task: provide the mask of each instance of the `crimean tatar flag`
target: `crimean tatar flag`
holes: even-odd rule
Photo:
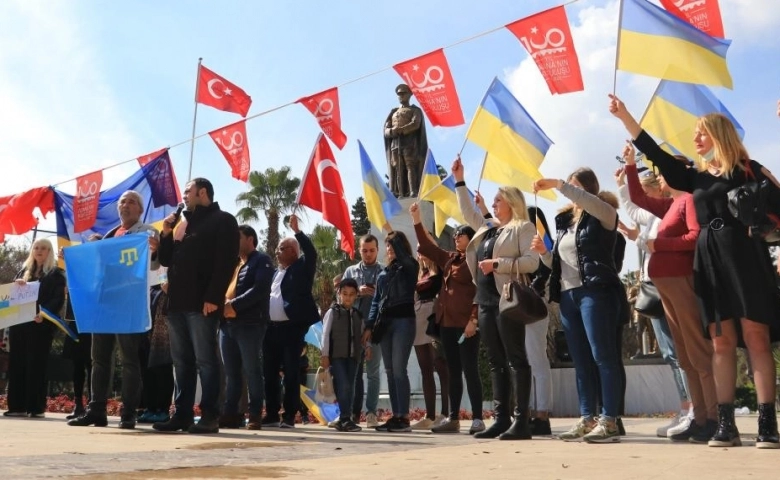
[[[624,71],[675,81],[727,87],[733,89],[733,84],[726,60],[726,55],[731,41],[712,37],[685,21],[646,0],[621,0],[621,14],[620,29],[618,33],[617,68]]]
[[[501,185],[513,185],[526,192],[533,192],[533,182],[542,178],[539,168],[552,142],[507,88],[496,78],[492,83],[476,112],[467,133],[466,138],[483,148],[486,152],[484,171],[481,177]],[[557,196],[550,190],[540,192],[540,196],[554,201]]]
[[[691,160],[698,158],[693,140],[696,125],[699,117],[712,113],[718,113],[727,117],[734,125],[741,139],[744,135],[744,130],[739,123],[714,94],[706,86],[662,80],[656,90],[640,122],[641,126],[650,134],[658,139],[666,142]]]
[[[382,180],[370,159],[361,142],[358,141],[360,156],[363,185],[366,207],[369,221],[378,228],[381,229],[388,223],[389,219],[402,212],[402,206]]]

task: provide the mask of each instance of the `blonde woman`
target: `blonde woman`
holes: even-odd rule
[[[45,416],[46,406],[46,369],[55,327],[52,323],[43,321],[41,315],[38,314],[28,322],[10,327],[9,340],[12,346],[9,358],[8,397],[8,410],[3,416],[41,418]],[[57,314],[62,308],[65,301],[65,289],[66,283],[64,273],[58,266],[51,242],[47,239],[39,239],[34,242],[29,255],[15,280],[17,284],[24,285],[29,282],[40,282],[36,310],[40,313],[40,307]]]
[[[466,260],[477,288],[474,303],[478,305],[478,321],[481,337],[486,347],[492,382],[495,418],[493,424],[485,430],[475,434],[476,438],[499,438],[503,440],[520,440],[532,438],[529,426],[529,406],[532,377],[525,346],[525,325],[499,319],[499,302],[501,289],[515,275],[533,274],[539,266],[539,258],[530,248],[536,229],[529,221],[526,203],[522,192],[515,187],[500,187],[493,201],[493,218],[485,219],[481,211],[475,207],[464,181],[464,170],[459,158],[453,163],[452,173],[456,183],[456,191],[461,211],[467,222],[476,232],[466,248]],[[512,392],[513,376],[515,385],[514,398],[515,410],[513,423],[510,419],[509,405]]]
[[[434,312],[435,301],[443,281],[441,273],[437,266],[431,259],[420,253],[418,244],[418,261],[420,266],[418,280],[415,289],[415,303],[416,335],[414,341],[414,348],[421,374],[426,413],[426,417],[411,426],[412,430],[429,430],[447,418],[449,414],[449,400],[446,393],[449,387],[449,378],[446,362],[441,357],[437,358],[432,338],[426,334],[428,319]],[[438,373],[441,389],[441,399],[442,413],[437,418],[436,411],[436,385],[434,379],[434,371]]]
[[[708,114],[698,119],[693,140],[700,159],[696,168],[689,168],[673,156],[663,151],[641,127],[617,97],[610,95],[609,111],[624,124],[634,143],[659,169],[669,187],[693,194],[693,205],[701,230],[696,242],[694,262],[694,288],[700,306],[704,330],[713,343],[712,363],[718,407],[718,426],[708,445],[712,447],[741,446],[741,440],[734,419],[734,402],[736,377],[736,347],[747,347],[753,370],[759,408],[757,448],[780,448],[775,410],[776,370],[771,351],[771,341],[780,340],[780,320],[776,298],[776,279],[766,243],[750,234],[749,229],[729,212],[727,193],[749,180],[748,168],[758,180],[764,178],[777,187],[777,182],[768,170],[750,158],[730,120],[721,114]],[[780,212],[780,203],[776,190],[767,200],[770,212]]]

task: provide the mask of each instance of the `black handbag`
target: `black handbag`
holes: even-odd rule
[[[728,207],[731,214],[744,225],[748,227],[751,236],[762,239],[766,242],[772,244],[780,244],[780,219],[770,211],[769,206],[770,195],[776,195],[777,187],[773,182],[761,174],[759,179],[753,171],[749,160],[746,166],[746,176],[748,180],[742,185],[731,190],[727,193]]]
[[[520,274],[516,279],[511,279],[512,273],[512,269],[510,269],[510,281],[503,286],[499,302],[499,312],[502,319],[520,323],[524,325],[528,325],[542,320],[548,316],[547,303],[538,294],[533,288],[528,285],[527,276],[523,275],[523,281],[520,280]]]
[[[436,320],[436,313],[435,311],[427,318],[426,335],[434,339],[439,340],[441,335],[440,325]]]
[[[634,309],[643,315],[650,318],[658,318],[664,316],[664,310],[662,302],[656,286],[649,280],[639,282],[639,289],[635,300]],[[640,278],[644,277],[644,266],[646,254],[643,250],[640,259]]]

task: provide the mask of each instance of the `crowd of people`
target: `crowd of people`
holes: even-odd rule
[[[549,415],[554,411],[547,337],[549,318],[527,324],[505,313],[502,301],[516,288],[560,305],[561,322],[575,371],[580,417],[570,429],[557,435],[562,440],[613,444],[626,434],[621,419],[625,412],[626,371],[623,362],[622,331],[633,315],[620,274],[628,237],[642,250],[641,277],[655,286],[664,312],[651,319],[659,346],[675,377],[681,410],[657,435],[721,448],[741,445],[734,417],[737,347],[748,350],[758,398],[758,448],[780,448],[775,407],[777,377],[770,344],[780,339],[776,278],[766,242],[728,209],[729,192],[758,177],[770,183],[765,208],[780,213],[780,185],[766,168],[750,158],[730,120],[715,113],[698,119],[694,141],[699,160],[667,154],[640,126],[617,97],[610,96],[609,109],[630,134],[615,176],[618,197],[602,189],[596,174],[589,168],[576,169],[565,179],[540,179],[533,184],[535,192],[554,189],[571,202],[554,216],[554,236],[541,209],[527,205],[524,193],[514,186],[500,186],[489,210],[480,193],[470,194],[459,157],[451,167],[464,224],[454,229],[454,251],[443,250],[423,225],[418,203],[408,209],[417,241],[389,228],[383,242],[385,264],[378,262],[380,239],[370,233],[359,240],[360,261],[334,280],[338,291],[332,306],[320,312],[312,295],[318,253],[293,215],[289,224],[295,235],[279,242],[275,261],[259,251],[256,231],[218,208],[210,181],[199,177],[187,183],[183,195],[186,211],[165,218],[161,234],[150,236],[151,268],[167,267],[168,281],[152,289],[153,327],[149,334],[91,335],[91,354],[73,353],[77,405],[69,426],[107,426],[106,404],[113,351],[118,344],[122,359],[122,406],[119,428],[132,429],[139,420],[153,422],[153,430],[216,434],[220,428],[294,428],[300,410],[301,356],[308,327],[323,318],[322,366],[331,372],[341,416],[330,425],[340,432],[359,432],[365,398],[366,427],[385,432],[428,430],[438,434],[461,432],[460,409],[465,383],[472,410],[469,435],[518,441],[551,434]],[[7,417],[45,415],[45,360],[52,343],[53,327],[36,316],[34,321],[12,327]],[[41,281],[38,304],[54,312],[66,306],[66,280],[48,240],[37,240],[16,281]],[[130,190],[118,202],[121,223],[105,238],[154,229],[140,221],[144,199]],[[411,390],[407,366],[413,349],[421,370],[426,417],[413,425],[410,421]],[[491,378],[494,417],[489,427],[483,422],[482,389],[478,367],[480,342],[484,346]],[[392,415],[381,424],[377,412],[382,361],[386,372]],[[200,418],[194,423],[197,376],[201,383]],[[637,226],[630,228],[618,219],[621,205]],[[86,368],[90,401],[85,408],[81,402]],[[441,409],[437,415],[435,374],[440,379]],[[638,166],[635,149],[641,151],[651,168]],[[147,411],[136,416],[142,402]]]

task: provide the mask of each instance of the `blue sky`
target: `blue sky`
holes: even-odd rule
[[[0,197],[33,187],[63,181],[190,138],[197,59],[243,88],[254,98],[250,115],[289,102],[562,3],[558,1],[445,0],[377,2],[334,0],[328,2],[172,1],[99,2],[9,0],[0,4],[0,160],[7,173],[0,178]],[[559,178],[580,165],[592,166],[598,173],[603,188],[614,190],[612,170],[626,134],[607,112],[607,93],[611,92],[618,12],[616,0],[581,0],[566,7],[585,80],[585,92],[553,97],[523,47],[510,32],[502,30],[446,50],[467,122],[493,77],[501,77],[555,143],[542,166],[543,174]],[[714,90],[747,130],[745,141],[753,157],[780,173],[780,121],[773,115],[780,90],[780,3],[763,0],[720,0],[727,37],[734,39],[728,57],[736,88]],[[393,88],[401,79],[391,68],[340,90],[343,128],[350,140],[344,150],[335,152],[350,203],[362,194],[356,139],[361,139],[381,173],[386,169],[380,128],[388,112],[396,103]],[[253,170],[289,165],[301,177],[319,129],[312,115],[301,105],[293,105],[247,123]],[[235,196],[247,187],[230,176],[229,168],[209,137],[196,140],[193,174],[212,179],[222,209],[235,212]],[[617,90],[634,113],[640,116],[658,80],[618,72]],[[436,128],[428,126],[429,143],[438,162],[448,167],[463,142],[466,127]],[[239,116],[200,106],[196,131],[201,134],[238,120]],[[475,186],[483,152],[469,144],[464,152],[468,182]],[[180,180],[185,181],[189,156],[189,145],[170,150]],[[132,173],[135,163],[104,171],[104,186],[111,186]],[[497,186],[485,183],[482,194],[491,198]],[[551,213],[563,202],[539,204]],[[60,186],[70,194],[74,188],[74,182]],[[309,225],[320,220],[314,213],[307,218]],[[41,226],[54,228],[49,218]]]

